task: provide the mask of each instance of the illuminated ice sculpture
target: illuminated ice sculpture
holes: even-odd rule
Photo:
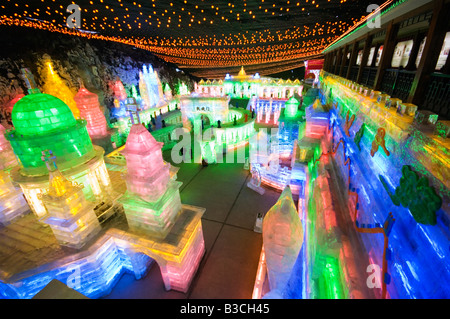
[[[17,218],[25,214],[30,209],[21,191],[16,189],[12,183],[8,174],[4,171],[0,169],[0,224],[6,225],[10,223]]]
[[[139,74],[139,88],[143,106],[144,109],[154,108],[161,107],[167,104],[160,79],[156,70],[154,70],[150,64],[148,67],[144,65],[142,70]]]
[[[295,94],[301,95],[303,88],[303,84],[297,79],[293,81],[267,77],[261,77],[257,72],[253,75],[248,75],[243,67],[242,67],[237,75],[233,75],[227,74],[223,80],[200,80],[195,86],[195,93],[202,94],[208,96],[222,96],[227,95],[233,98],[242,99],[248,99],[255,97],[259,100],[265,100],[272,99],[280,101],[284,101]]]
[[[293,95],[285,104],[285,109],[284,114],[286,118],[295,118],[297,115],[298,110],[300,103]]]
[[[123,84],[119,77],[117,77],[116,80],[113,85],[113,90],[115,99],[116,99],[119,101],[123,101],[127,98],[127,94]]]
[[[126,157],[128,170],[125,176],[127,187],[127,191],[120,200],[124,206],[130,228],[147,232],[157,237],[164,238],[167,234],[181,208],[181,202],[178,189],[182,184],[171,180],[169,175],[170,164],[163,161],[161,151],[162,143],[158,143],[142,124],[134,124],[131,129],[123,153]]]
[[[82,84],[74,99],[80,112],[80,117],[87,121],[87,128],[89,135],[93,138],[99,138],[103,137],[107,135],[107,123],[105,117],[103,113],[100,109],[100,106],[97,95],[89,91]]]
[[[179,192],[179,188],[182,183],[171,180],[169,174],[170,164],[163,161],[161,151],[162,143],[158,143],[142,124],[134,124],[131,129],[123,153],[126,157],[128,170],[125,176],[127,187],[127,191],[120,200],[124,207],[130,229],[141,231],[163,240],[173,225],[181,210],[181,202]]]
[[[289,186],[287,186],[274,206],[268,212],[264,218],[263,223],[263,241],[270,288],[271,291],[277,291],[280,295],[287,283],[303,243],[303,227],[293,200],[291,191]]]
[[[43,67],[42,74],[43,85],[42,90],[45,93],[57,97],[63,101],[69,107],[75,118],[79,119],[80,113],[78,109],[74,100],[75,90],[68,86],[65,80],[63,80],[53,68],[52,63],[48,56],[45,63],[47,67]]]
[[[79,249],[85,245],[92,237],[100,231],[100,225],[94,210],[95,204],[86,201],[85,197],[82,190],[84,186],[69,181],[64,177],[58,169],[55,162],[56,157],[49,151],[43,151],[42,159],[46,164],[49,174],[49,187],[48,191],[40,195],[48,213],[41,221],[49,225],[60,245],[67,246],[72,248]]]
[[[167,82],[164,88],[164,94],[167,101],[169,101],[173,99],[172,91],[168,83]]]
[[[101,110],[98,95],[87,90],[81,82],[80,88],[74,98],[77,107],[80,113],[80,118],[87,120],[87,129],[93,143],[100,146],[108,153],[113,150],[111,139],[112,132],[108,128],[105,116]]]
[[[108,201],[115,193],[112,189],[110,179],[103,158],[104,150],[100,147],[93,145],[86,128],[87,124],[86,120],[76,119],[68,106],[61,100],[51,95],[41,93],[36,87],[31,74],[27,73],[28,78],[29,94],[18,101],[13,108],[12,117],[14,129],[6,132],[5,136],[10,143],[21,164],[11,170],[11,179],[20,185],[27,200],[33,212],[40,218],[47,213],[42,200],[37,196],[48,189],[48,172],[41,158],[41,151],[51,149],[56,157],[56,163],[63,174],[72,180],[84,185],[83,191],[88,201]]]
[[[181,204],[179,189],[182,183],[171,179],[169,173],[170,164],[163,161],[161,150],[162,145],[155,140],[142,124],[134,124],[131,129],[123,152],[126,158],[128,170],[126,174],[127,191],[118,201],[123,205],[130,232],[146,239],[139,239],[140,244],[144,246],[141,250],[148,251],[156,260],[159,265],[167,290],[172,289],[185,292],[187,291],[204,253],[204,243],[201,220],[204,209]]]
[[[194,126],[194,131],[200,131],[201,123],[201,117],[206,116],[209,120],[211,124],[216,123],[220,120],[223,123],[228,122],[229,108],[229,97],[209,97],[187,96],[180,97],[181,110],[183,118],[189,119],[193,122]]]
[[[10,223],[18,217],[23,215],[30,209],[21,191],[14,186],[7,171],[18,164],[17,160],[9,142],[5,138],[4,134],[6,130],[0,123],[0,224],[6,225]]]

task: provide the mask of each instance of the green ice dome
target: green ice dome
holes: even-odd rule
[[[37,90],[21,99],[14,105],[12,112],[12,120],[14,129],[6,133],[5,137],[9,140],[22,168],[23,174],[34,175],[40,175],[48,173],[42,158],[42,151],[48,150],[52,150],[57,159],[58,168],[62,170],[73,168],[88,161],[95,156],[96,152],[93,146],[86,127],[86,120],[76,119],[73,114],[68,105],[58,98],[48,94],[43,94]]]
[[[48,94],[38,93],[26,95],[14,105],[12,112],[12,121],[17,134],[26,135],[41,135],[60,130],[76,124],[76,120],[71,110],[63,101],[58,98]]]

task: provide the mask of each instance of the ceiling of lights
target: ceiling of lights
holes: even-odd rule
[[[237,73],[242,65],[249,72],[258,72],[263,75],[275,73],[299,67],[305,59],[317,58],[324,48],[348,29],[368,14],[367,7],[373,0],[217,0],[77,0],[73,1],[57,0],[11,0],[0,2],[0,25],[13,24],[126,43],[148,50],[167,61],[172,63],[196,76],[207,78],[223,77],[224,73]],[[70,3],[77,4],[81,9],[82,26],[78,31],[67,28],[66,19],[71,14],[66,11]]]

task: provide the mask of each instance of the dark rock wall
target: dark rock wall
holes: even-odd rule
[[[123,44],[98,40],[92,40],[55,33],[27,28],[9,27],[0,27],[0,114],[5,118],[5,108],[8,102],[14,98],[16,94],[28,92],[20,75],[20,69],[27,66],[34,75],[37,85],[41,88],[43,83],[41,78],[42,70],[46,66],[45,62],[50,58],[54,69],[73,91],[78,91],[80,77],[87,89],[99,95],[100,102],[105,108],[105,116],[109,118],[109,110],[113,105],[113,92],[111,86],[117,76],[121,79],[126,89],[131,91],[131,85],[137,86],[138,91],[139,72],[144,64],[151,64],[158,73],[163,84],[167,82],[175,94],[174,90],[181,81],[185,82],[192,91],[194,78],[180,70],[177,71],[176,66],[165,62],[147,51]]]

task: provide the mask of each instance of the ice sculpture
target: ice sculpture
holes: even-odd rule
[[[122,82],[121,81],[118,77],[117,78],[113,86],[114,96],[118,101],[123,101],[127,98],[127,94]]]
[[[126,178],[128,191],[139,196],[146,201],[156,201],[163,194],[170,179],[169,172],[170,164],[165,163],[162,158],[161,148],[163,143],[157,142],[154,138],[142,124],[132,126],[123,153],[126,157],[128,170]]]
[[[128,171],[125,176],[127,187],[127,191],[121,199],[130,228],[139,231],[144,232],[158,238],[164,239],[169,232],[181,210],[181,203],[179,191],[181,183],[170,179],[169,169],[171,165],[163,161],[161,149],[163,143],[158,143],[142,124],[134,124],[131,129],[123,153],[126,158]]]
[[[6,131],[6,129],[0,123],[0,170],[8,169],[9,168],[18,164],[17,160],[12,149],[10,144],[6,139],[4,135]]]
[[[293,95],[285,104],[285,110],[284,114],[286,118],[295,118],[297,114],[300,103]]]
[[[255,166],[252,166],[251,171],[252,177],[250,181],[250,182],[247,183],[247,187],[248,187],[261,195],[262,195],[265,193],[265,189],[261,187],[261,175],[259,167]]]
[[[11,170],[11,179],[19,184],[32,210],[38,217],[42,217],[47,211],[38,195],[48,189],[48,171],[41,159],[42,151],[51,149],[56,157],[57,164],[60,171],[77,182],[84,185],[83,191],[88,200],[97,201],[107,201],[116,193],[112,190],[110,179],[103,158],[104,150],[100,147],[93,145],[86,128],[87,122],[81,119],[76,120],[69,107],[61,100],[51,95],[41,93],[36,87],[32,74],[28,70],[23,71],[29,90],[29,94],[18,101],[13,108],[12,117],[14,128],[5,134],[19,161],[19,165]]]
[[[82,190],[84,186],[68,181],[57,168],[55,161],[56,158],[51,151],[43,151],[42,161],[45,161],[49,174],[49,189],[45,194],[41,194],[42,199],[48,213],[41,221],[50,226],[56,238],[60,244],[69,247],[79,249],[85,245],[100,229],[100,225],[96,215],[93,209],[95,204],[86,201],[85,197]]]
[[[144,72],[140,70],[139,75],[139,90],[142,103],[142,107],[145,109],[147,109],[151,107],[151,100],[149,90],[147,86],[146,80],[144,76]]]
[[[75,93],[73,89],[71,89],[53,69],[52,63],[50,61],[46,63],[47,65],[42,75],[42,79],[44,83],[43,88],[43,92],[54,96],[62,100],[67,105],[68,105],[76,119],[80,117],[80,113],[78,109],[74,100]]]
[[[0,223],[4,225],[8,224],[18,217],[22,215],[29,210],[29,206],[23,196],[23,193],[15,187],[6,171],[7,170],[18,165],[18,163],[10,144],[5,138],[4,134],[6,130],[0,123]]]
[[[24,168],[28,173],[33,174],[40,172],[46,173],[41,157],[41,151],[47,149],[54,149],[57,156],[58,160],[69,159],[82,156],[94,151],[86,127],[86,121],[77,121],[69,108],[63,101],[58,98],[48,94],[44,94],[37,91],[24,97],[15,104],[12,115],[12,120],[15,130],[10,132],[6,136]],[[79,143],[75,144],[69,142],[75,140]]]
[[[337,105],[329,113],[329,121],[323,121],[316,117],[309,117],[308,121],[314,121],[325,129],[319,134],[315,134],[321,141],[323,152],[331,151],[328,156],[322,156],[317,165],[311,163],[307,173],[310,177],[308,193],[313,195],[308,207],[308,220],[312,220],[311,229],[308,222],[306,254],[310,274],[330,274],[327,284],[321,289],[314,290],[320,283],[311,276],[313,283],[307,283],[306,291],[312,291],[314,297],[323,298],[345,297],[356,298],[371,296],[378,298],[405,299],[449,298],[450,273],[447,267],[450,254],[448,248],[449,228],[442,225],[447,225],[448,208],[449,170],[448,160],[449,148],[445,141],[433,133],[434,121],[438,115],[427,111],[418,115],[413,107],[410,114],[403,108],[400,113],[393,107],[387,107],[381,92],[373,91],[370,97],[361,93],[360,87],[351,81],[322,71],[322,84],[331,94],[321,94],[325,104]],[[318,199],[326,198],[331,200],[330,193],[349,193],[343,198],[349,212],[336,218],[331,210],[322,214]],[[366,265],[383,265],[383,270],[369,282],[364,274]],[[354,222],[355,231],[361,234],[361,241],[348,240],[351,236],[349,222]],[[368,289],[367,283],[380,283],[379,289]],[[344,226],[346,230],[344,236],[334,230]],[[354,123],[350,127],[351,115],[355,115]],[[343,180],[338,181],[335,176],[342,176]],[[315,195],[316,187],[322,195]],[[325,168],[330,163],[335,169]],[[385,236],[375,235],[381,231]],[[394,219],[397,226],[392,227]]]
[[[204,209],[181,204],[179,189],[181,183],[171,179],[169,173],[170,165],[163,161],[161,151],[162,143],[157,142],[142,124],[134,124],[131,128],[123,153],[126,157],[128,170],[126,174],[127,191],[118,201],[123,205],[129,228],[129,233],[120,235],[120,238],[130,237],[134,243],[140,243],[139,251],[148,251],[159,265],[166,288],[186,292],[198,267],[205,250],[201,223],[201,219]]]
[[[6,109],[7,113],[11,114],[14,106],[21,98],[25,96],[23,93],[18,93],[11,101],[10,100],[6,106]]]
[[[267,129],[260,129],[257,134],[253,136],[253,137],[250,141],[250,162],[252,165],[255,164],[268,165],[268,160],[270,149],[270,138],[267,133]]]
[[[286,186],[277,202],[268,212],[264,218],[263,223],[263,242],[265,253],[270,289],[280,291],[284,289],[289,279],[292,270],[303,243],[303,226],[299,217],[293,200],[291,191],[289,186]]]
[[[190,92],[187,86],[183,81],[179,86],[178,89],[178,95],[181,96],[185,96],[190,95]]]
[[[23,196],[22,192],[17,190],[12,183],[9,176],[2,170],[0,170],[0,224],[6,225],[10,223],[18,217],[24,214],[29,211],[29,207]]]
[[[153,71],[156,84],[155,87],[157,89],[156,93],[157,92],[158,99],[157,106],[160,106],[164,104],[165,102],[165,96],[163,90],[162,84],[160,80],[159,76],[156,70]]]
[[[168,83],[167,82],[164,88],[164,94],[167,101],[168,101],[172,100],[173,96],[172,95],[172,91]]]
[[[163,106],[165,103],[165,96],[163,91],[162,84],[160,80],[156,71],[155,72],[150,64],[148,68],[144,64],[143,69],[139,74],[139,88],[142,101],[145,110],[146,109]]]
[[[107,123],[104,115],[100,108],[99,100],[97,95],[89,91],[88,91],[82,83],[79,92],[75,95],[74,99],[78,108],[80,112],[80,117],[87,121],[87,128],[89,135],[93,138],[98,138],[103,137],[108,135],[107,130]]]
[[[183,96],[179,98],[181,108],[182,116],[194,122],[194,126],[195,130],[201,125],[201,115],[207,115],[211,122],[217,122],[219,119],[223,125],[228,121],[228,119],[232,114],[229,109],[229,97],[207,97]]]

